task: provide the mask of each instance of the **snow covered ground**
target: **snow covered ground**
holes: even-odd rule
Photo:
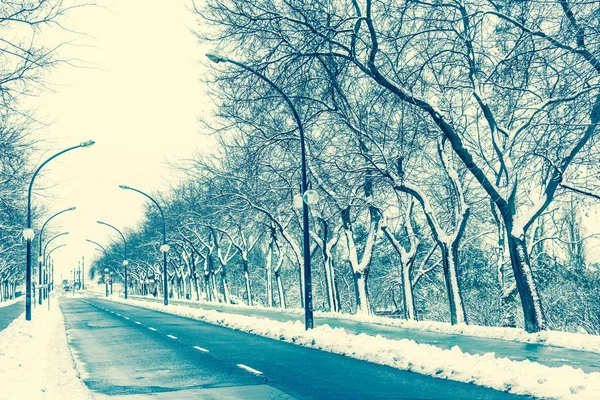
[[[587,374],[580,370],[567,366],[553,368],[529,361],[514,361],[504,358],[496,358],[493,352],[482,356],[463,353],[457,346],[448,351],[426,344],[419,344],[409,340],[392,340],[377,336],[348,334],[344,329],[334,328],[324,325],[307,332],[301,322],[279,322],[266,319],[193,308],[182,305],[170,305],[166,307],[160,304],[130,299],[126,301],[115,297],[111,300],[191,318],[271,338],[335,353],[436,377],[471,383],[513,393],[545,398],[588,400],[600,399],[600,373]]]
[[[600,353],[600,336],[578,333],[572,333],[556,331],[545,331],[533,334],[528,333],[519,328],[513,328],[491,327],[461,324],[457,325],[433,321],[409,321],[386,317],[364,315],[323,312],[315,311],[314,315],[318,317],[337,318],[389,326],[435,332],[506,340],[550,345],[569,349]],[[249,307],[244,304],[229,304],[210,302],[209,304],[225,308],[251,308],[298,315],[303,315],[304,309],[290,309],[268,308],[260,306]]]
[[[78,377],[67,341],[63,318],[57,302],[53,297],[50,312],[45,307],[39,308],[33,313],[32,321],[26,321],[23,315],[18,318],[0,333],[0,400],[24,399],[30,400],[69,400],[85,400],[94,398],[83,382]]]

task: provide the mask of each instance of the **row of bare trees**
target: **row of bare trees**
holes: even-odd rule
[[[600,52],[598,8],[585,1],[516,2],[456,1],[336,1],[209,0],[194,9],[201,22],[197,35],[212,44],[220,62],[207,77],[217,112],[202,122],[218,141],[214,154],[181,164],[189,182],[162,195],[169,208],[171,242],[177,242],[169,273],[176,295],[213,301],[259,303],[268,306],[302,305],[302,258],[309,256],[315,272],[317,308],[370,314],[375,310],[400,311],[405,318],[414,319],[418,310],[429,312],[429,318],[458,323],[522,326],[530,333],[549,328],[599,332],[597,254],[584,251],[595,232],[586,232],[581,219],[597,192]],[[291,204],[300,184],[298,130],[279,92],[286,93],[300,113],[307,135],[310,185],[321,194],[321,202],[311,209],[311,255],[302,254],[300,217]],[[143,229],[132,233],[150,232],[157,219],[150,213]],[[157,239],[144,239],[143,246],[157,247]],[[151,256],[146,262],[158,275]],[[227,59],[247,66],[241,69]]]
[[[44,35],[48,29],[61,29],[62,16],[69,10],[80,6],[75,3],[64,4],[62,0],[17,0],[0,2],[0,258],[0,301],[13,298],[17,291],[17,285],[22,283],[24,275],[24,249],[22,245],[22,231],[25,221],[27,184],[32,165],[39,156],[37,152],[39,145],[35,132],[40,126],[34,115],[26,106],[26,99],[39,93],[45,86],[48,80],[47,72],[59,62],[56,45],[49,45],[49,40]]]

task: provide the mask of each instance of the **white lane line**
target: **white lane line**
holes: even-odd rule
[[[248,371],[256,375],[261,375],[264,373],[262,372],[257,370],[243,364],[237,364],[238,367]]]
[[[203,348],[198,346],[194,346],[192,347],[200,351],[205,352],[209,352],[209,350]]]
[[[149,327],[148,329],[153,331],[157,331],[158,330],[152,327]]]
[[[116,315],[120,317],[121,317],[121,314],[117,313]]]
[[[135,322],[135,324],[141,325],[142,323],[137,321],[133,321]]]
[[[172,335],[167,335],[167,336],[172,339],[176,339],[178,338]]]
[[[130,320],[130,318],[125,316],[123,318],[127,319],[125,320]]]

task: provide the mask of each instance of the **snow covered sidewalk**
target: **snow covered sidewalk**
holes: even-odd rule
[[[324,325],[308,332],[304,330],[303,324],[299,322],[282,322],[240,315],[188,307],[183,305],[170,305],[166,307],[160,304],[136,300],[112,299],[115,301],[196,319],[267,337],[352,357],[436,377],[470,383],[516,394],[530,395],[542,398],[571,399],[600,399],[600,373],[587,374],[580,370],[567,366],[553,368],[529,361],[514,361],[504,358],[498,358],[492,353],[484,355],[472,355],[464,353],[457,347],[447,350],[425,344],[418,344],[410,340],[392,340],[377,336],[348,334],[344,329],[334,328]]]
[[[47,310],[45,306],[36,310],[33,315],[32,321],[26,321],[23,314],[0,333],[0,400],[24,399],[31,400],[53,400],[57,399],[66,400],[70,399],[77,400],[94,399],[91,393],[77,375],[66,337],[64,322],[57,300],[53,298],[51,304],[51,311]]]

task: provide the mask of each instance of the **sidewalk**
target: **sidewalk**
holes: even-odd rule
[[[494,353],[496,357],[505,358],[515,361],[529,360],[551,367],[559,367],[565,365],[580,369],[587,373],[594,372],[600,372],[600,355],[596,353],[573,350],[547,345],[461,335],[456,335],[412,329],[408,329],[371,323],[353,321],[340,316],[339,318],[325,317],[315,315],[315,326],[326,324],[333,328],[344,328],[348,333],[357,334],[378,335],[390,339],[409,339],[421,344],[429,344],[444,349],[450,349],[456,345],[465,353],[482,355],[488,353]],[[184,301],[170,300],[170,303],[209,310],[269,319],[283,322],[292,321],[304,321],[304,316],[290,312],[229,306],[222,304],[212,304]],[[129,296],[138,300],[161,303],[164,300],[138,296]]]

